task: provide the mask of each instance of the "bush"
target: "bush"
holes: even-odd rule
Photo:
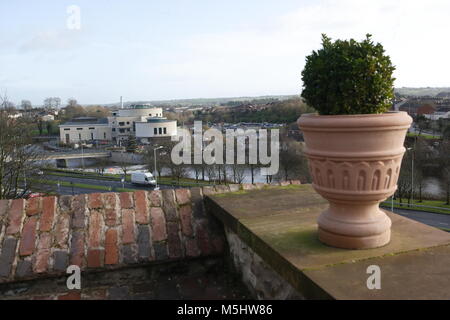
[[[391,107],[394,96],[394,89],[393,84],[395,79],[392,75],[395,68],[391,63],[390,57],[384,54],[385,50],[381,44],[374,44],[369,33],[364,41],[358,42],[353,39],[346,41],[338,40],[333,42],[326,35],[322,35],[322,49],[315,51],[306,58],[306,64],[302,73],[303,89],[302,96],[309,105],[318,111],[322,115],[355,114],[369,114],[386,112]]]

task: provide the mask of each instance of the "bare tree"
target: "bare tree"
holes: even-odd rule
[[[443,140],[439,148],[439,166],[441,173],[441,180],[443,184],[446,194],[446,204],[449,205],[450,203],[450,140]]]
[[[16,198],[20,198],[27,194],[30,190],[35,189],[36,185],[40,184],[40,176],[38,175],[39,167],[38,160],[43,157],[40,151],[35,147],[31,145],[31,136],[28,129],[29,123],[22,119],[10,119],[5,111],[1,109],[0,114],[0,199]]]

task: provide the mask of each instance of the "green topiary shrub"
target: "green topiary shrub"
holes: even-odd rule
[[[322,35],[322,49],[315,51],[306,58],[306,64],[302,73],[303,89],[302,96],[309,105],[314,108],[322,115],[363,114],[385,113],[392,105],[392,101],[394,97],[394,89],[393,84],[395,79],[392,75],[395,68],[392,64],[389,56],[385,55],[385,50],[381,44],[372,42],[370,33],[363,42],[358,42],[353,39],[346,41],[338,40],[333,42],[326,35]]]

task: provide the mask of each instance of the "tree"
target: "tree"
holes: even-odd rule
[[[441,174],[440,177],[444,187],[446,194],[446,204],[449,205],[450,203],[450,140],[445,140],[440,144],[439,151],[439,166]]]
[[[28,111],[32,109],[32,105],[30,100],[22,100],[21,103],[21,109]]]
[[[0,199],[20,198],[33,189],[36,184],[39,184],[40,177],[38,174],[39,168],[37,160],[42,157],[41,152],[35,147],[31,145],[32,140],[29,128],[29,123],[22,119],[9,119],[6,112],[0,110]]]
[[[412,188],[412,170],[411,166],[412,164],[411,157],[413,156],[411,151],[409,149],[405,154],[402,161],[399,178],[398,178],[396,195],[401,205],[403,198],[408,199],[409,204],[410,203]]]
[[[44,100],[43,106],[46,110],[57,109],[60,107],[61,103],[61,99],[58,97],[49,97],[45,99]]]

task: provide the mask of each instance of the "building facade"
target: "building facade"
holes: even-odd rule
[[[144,142],[148,142],[149,138],[156,137],[170,137],[177,134],[177,122],[173,120],[169,120],[163,117],[163,113],[162,108],[153,106],[146,104],[140,104],[112,111],[112,116],[101,119],[83,117],[74,119],[59,126],[60,128],[60,138],[63,143],[74,143],[84,141],[99,141],[112,142],[120,145],[131,136],[136,137],[138,141]]]

